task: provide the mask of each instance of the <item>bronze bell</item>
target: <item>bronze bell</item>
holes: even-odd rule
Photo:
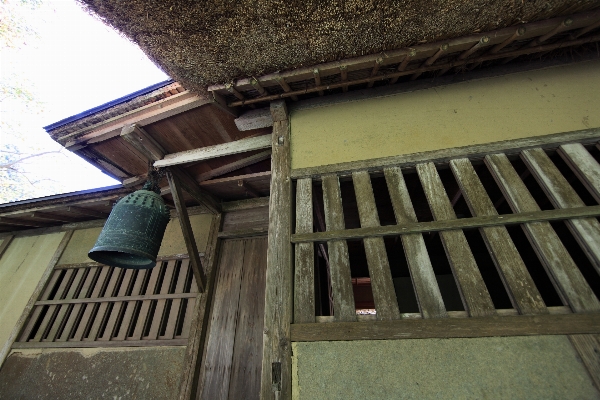
[[[149,182],[143,188],[123,198],[114,206],[100,234],[94,247],[89,251],[88,256],[95,261],[110,266],[133,269],[148,269],[155,266],[157,256],[170,215],[157,187]]]

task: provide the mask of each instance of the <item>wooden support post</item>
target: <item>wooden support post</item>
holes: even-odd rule
[[[206,276],[202,267],[197,247],[186,207],[184,202],[178,177],[174,176],[171,171],[167,171],[167,176],[172,195],[179,218],[185,244],[190,258],[190,262],[194,276],[198,285],[199,292],[204,292],[206,285]]]
[[[72,236],[74,231],[70,230],[65,233],[54,254],[50,260],[42,276],[32,294],[27,304],[23,310],[20,317],[13,328],[10,335],[4,345],[0,350],[0,368],[8,355],[13,344],[21,331],[27,322],[29,315],[40,295],[45,288],[56,264],[62,255]],[[4,242],[9,241],[10,237],[7,237]]]
[[[290,92],[291,90],[291,88],[287,83],[284,78],[278,75],[275,78],[275,79],[285,92]],[[298,101],[298,97],[296,96],[291,96],[291,99],[295,101]]]
[[[260,398],[264,400],[271,399],[286,400],[291,399],[291,355],[290,326],[292,319],[292,249],[290,241],[291,231],[291,206],[290,149],[290,132],[286,106],[284,101],[271,102],[271,111],[274,123],[272,138],[272,172],[270,192],[268,246],[263,341],[263,354]]]
[[[319,69],[315,68],[313,71],[313,73],[315,81],[315,85],[316,87],[320,87],[321,86],[321,82]],[[321,90],[318,92],[320,96],[322,96],[324,95],[324,91]]]
[[[216,214],[220,213],[220,205],[219,200],[215,198],[200,187],[194,179],[190,177],[185,169],[178,167],[170,167],[169,170],[173,176],[176,176],[181,187],[199,203],[207,208],[211,214]]]
[[[195,302],[190,329],[179,386],[179,391],[178,400],[188,400],[195,399],[198,387],[200,368],[202,362],[207,334],[210,312],[210,308],[214,291],[216,272],[216,263],[218,259],[220,242],[218,239],[218,234],[221,224],[221,214],[216,214],[213,218],[208,240],[205,256],[206,273],[208,278],[205,292],[200,294]]]

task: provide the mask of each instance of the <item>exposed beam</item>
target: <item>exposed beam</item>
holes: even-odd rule
[[[73,222],[73,218],[60,215],[55,215],[50,213],[35,211],[37,212],[33,212],[22,215],[30,218],[37,219],[52,221],[67,222]]]
[[[225,165],[211,170],[202,174],[198,175],[196,179],[198,182],[202,182],[227,173],[240,169],[270,158],[271,154],[271,150],[269,149],[259,153]]]
[[[173,198],[179,218],[180,225],[182,230],[184,240],[190,259],[190,264],[197,283],[199,292],[204,292],[206,285],[206,276],[203,269],[189,218],[186,206],[182,194],[180,183],[178,177],[170,171],[167,171],[167,177],[171,190],[171,194]]]
[[[254,150],[266,149],[271,147],[271,135],[262,135],[217,145],[210,146],[182,152],[169,154],[162,159],[154,163],[154,167],[161,167],[170,166],[211,159],[228,155],[241,153]]]
[[[182,168],[175,166],[169,168],[170,173],[178,179],[179,185],[199,203],[207,208],[211,214],[216,214],[220,213],[220,204],[218,200],[201,188],[195,180],[189,176],[189,174]],[[170,186],[172,196],[173,194],[171,184]]]
[[[107,218],[109,214],[104,212],[97,211],[75,206],[74,206],[67,207],[67,212],[70,212],[87,216],[94,217],[99,219],[103,219]]]
[[[120,135],[123,126],[128,125],[137,124],[141,127],[184,112],[214,102],[207,96],[197,96],[187,91],[132,111],[61,137],[57,140],[64,144],[66,148],[73,151],[94,143],[100,142]]]
[[[143,128],[136,124],[131,125],[126,125],[121,132],[121,137],[133,146],[137,150],[143,154],[148,160],[155,161],[162,159],[166,152],[163,147],[154,140]]]
[[[238,181],[238,186],[242,187],[249,196],[256,198],[261,197],[259,193],[253,188],[252,189],[251,185],[246,182],[242,179],[241,179],[239,180]]]
[[[245,131],[263,128],[273,126],[273,121],[271,116],[270,109],[268,107],[249,111],[243,114],[239,117],[234,120],[234,121],[239,131]]]
[[[46,227],[51,226],[47,223],[36,221],[26,221],[14,218],[0,217],[0,225],[11,226],[19,226],[37,228],[42,227]]]

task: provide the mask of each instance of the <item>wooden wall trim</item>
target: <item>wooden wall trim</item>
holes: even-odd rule
[[[54,267],[60,258],[67,246],[74,232],[73,229],[65,233],[54,254],[50,260],[42,276],[32,294],[27,304],[23,310],[19,319],[13,328],[9,337],[4,346],[0,351],[0,369],[21,330],[27,321],[34,306],[40,295],[46,286],[49,278],[52,274]]]
[[[12,349],[41,348],[105,348],[128,347],[139,347],[162,346],[184,346],[188,343],[188,339],[177,339],[159,340],[135,340],[113,341],[78,341],[72,342],[68,341],[64,342],[18,342],[13,345]]]
[[[526,149],[535,148],[555,148],[562,144],[573,142],[589,143],[600,140],[600,128],[588,129],[547,135],[468,146],[387,157],[310,167],[292,170],[291,177],[295,179],[310,177],[318,180],[322,174],[336,173],[340,176],[349,176],[352,172],[365,170],[370,171],[377,171],[389,166],[412,167],[418,163],[425,162],[444,163],[455,158],[468,158],[473,159],[482,158],[489,153],[500,152],[508,154],[520,152]]]
[[[291,228],[292,202],[291,195],[292,189],[290,175],[290,131],[285,102],[281,100],[271,103],[271,113],[274,121],[272,139],[272,171],[270,191],[268,246],[263,339],[263,353],[260,397],[262,400],[273,399],[284,400],[291,399],[291,355],[290,326],[293,312],[292,289],[292,246],[290,242]]]
[[[555,314],[477,317],[469,318],[411,319],[388,321],[350,322],[315,323],[311,324],[291,324],[291,340],[295,342],[328,341],[416,339],[427,338],[463,338],[505,336],[562,335],[600,333],[600,313],[579,313],[577,314]]]

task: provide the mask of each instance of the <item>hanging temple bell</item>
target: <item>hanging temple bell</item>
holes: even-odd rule
[[[158,185],[159,175],[157,171],[151,171],[148,176],[148,180],[142,189],[128,195],[115,204],[94,246],[87,255],[93,260],[106,265],[130,269],[148,269],[155,266],[157,255],[170,217],[170,213],[160,195],[160,190]]]

